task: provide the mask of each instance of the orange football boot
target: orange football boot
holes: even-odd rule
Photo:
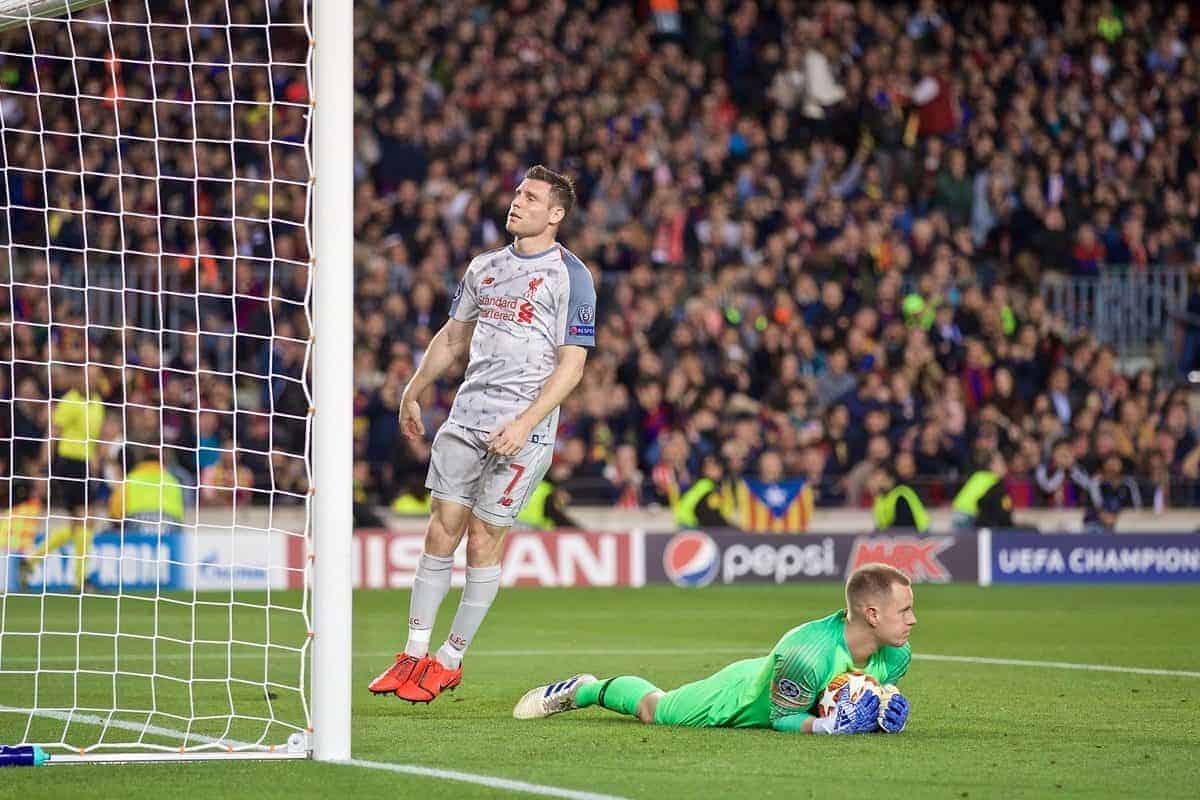
[[[378,676],[369,685],[369,691],[375,694],[391,694],[395,692],[416,673],[423,671],[425,663],[434,660],[427,655],[419,659],[402,652],[397,654],[394,664]]]
[[[408,680],[401,684],[395,692],[398,697],[414,703],[420,702],[429,703],[438,697],[442,691],[453,691],[462,681],[462,666],[454,670],[447,669],[434,658],[429,658],[418,668],[413,670]]]

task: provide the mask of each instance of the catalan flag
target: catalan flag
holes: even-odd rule
[[[741,479],[735,488],[736,500],[733,519],[739,527],[748,532],[765,533],[798,533],[806,530],[812,518],[814,501],[811,489],[803,479],[774,483],[766,483],[749,479]]]

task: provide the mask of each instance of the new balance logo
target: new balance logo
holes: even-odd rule
[[[486,277],[482,280],[482,285],[489,285],[494,283],[495,278],[490,276]]]

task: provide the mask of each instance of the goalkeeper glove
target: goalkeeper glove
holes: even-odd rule
[[[834,712],[831,716],[815,719],[812,727],[813,733],[833,735],[863,733],[873,732],[876,728],[879,711],[879,697],[868,690],[854,703],[847,696],[838,701]]]
[[[897,692],[891,694],[888,698],[886,704],[879,709],[878,726],[884,733],[899,733],[904,729],[909,713],[909,704],[906,698],[901,694]]]

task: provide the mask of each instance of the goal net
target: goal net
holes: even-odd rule
[[[312,347],[311,24],[307,0],[0,0],[0,477],[0,744],[40,744],[61,760],[220,754],[305,756],[310,726],[306,668],[311,639],[309,585],[312,407],[308,378]]]

